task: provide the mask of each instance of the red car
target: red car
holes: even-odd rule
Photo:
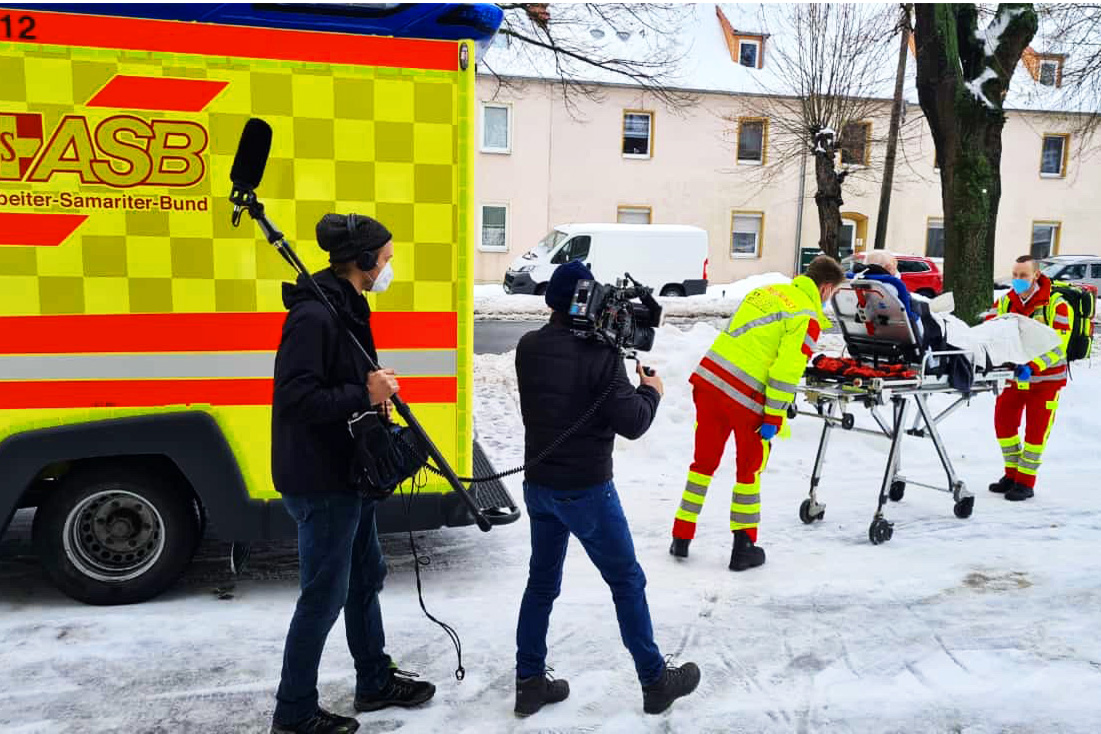
[[[940,295],[943,291],[943,275],[936,260],[927,257],[907,255],[896,255],[899,273],[901,279],[911,293],[916,293],[931,298]],[[855,264],[864,262],[865,253],[856,253],[842,260],[842,266],[848,271],[852,271]]]

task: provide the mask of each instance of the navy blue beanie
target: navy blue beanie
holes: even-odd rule
[[[559,266],[554,272],[548,284],[545,295],[545,300],[548,306],[555,311],[564,313],[568,312],[578,281],[595,279],[591,270],[578,259]]]

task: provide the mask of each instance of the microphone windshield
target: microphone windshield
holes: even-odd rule
[[[231,171],[231,180],[235,188],[250,191],[256,189],[261,182],[272,142],[272,129],[269,124],[258,118],[250,118],[246,124],[242,133]]]

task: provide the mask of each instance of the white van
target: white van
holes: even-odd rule
[[[560,265],[575,260],[580,260],[589,266],[598,282],[613,283],[627,273],[662,296],[686,296],[704,294],[707,288],[708,238],[706,231],[698,227],[681,225],[589,224],[569,224],[555,227],[536,247],[513,262],[504,277],[504,287],[507,293],[543,294],[554,270]]]

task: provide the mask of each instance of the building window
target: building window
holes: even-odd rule
[[[739,118],[737,161],[743,164],[763,164],[765,159],[767,140],[767,120],[748,118]]]
[[[636,206],[620,206],[617,210],[617,222],[621,224],[651,224],[652,216],[652,211],[650,207]]]
[[[511,152],[511,106],[507,104],[499,104],[483,103],[482,108],[482,152],[502,154],[507,154]]]
[[[760,212],[744,212],[734,211],[732,218],[731,256],[735,258],[754,258],[760,256],[763,231],[763,224],[764,214]]]
[[[646,112],[625,112],[623,119],[623,145],[622,149],[624,157],[637,158],[650,158],[652,147],[652,113]]]
[[[499,252],[506,252],[508,248],[508,204],[488,204],[481,207],[481,232],[480,249],[484,251]]]
[[[927,223],[926,245],[926,249],[925,253],[927,257],[931,257],[944,258],[944,231],[943,220],[939,219],[929,219]]]
[[[747,40],[741,39],[739,42],[738,61],[740,65],[751,68],[758,68],[760,51],[760,42],[755,40]]]
[[[1041,175],[1047,177],[1065,177],[1065,172],[1069,142],[1069,136],[1061,134],[1045,134],[1043,137],[1042,148]]]
[[[1061,62],[1056,59],[1044,59],[1040,61],[1039,83],[1046,86],[1061,86]]]
[[[1034,222],[1032,228],[1032,236],[1030,254],[1037,259],[1047,258],[1058,253],[1059,238],[1061,226],[1059,222]]]
[[[868,165],[869,142],[871,131],[871,123],[866,122],[848,123],[843,129],[840,142],[841,154],[841,164],[846,165],[864,166]]]

